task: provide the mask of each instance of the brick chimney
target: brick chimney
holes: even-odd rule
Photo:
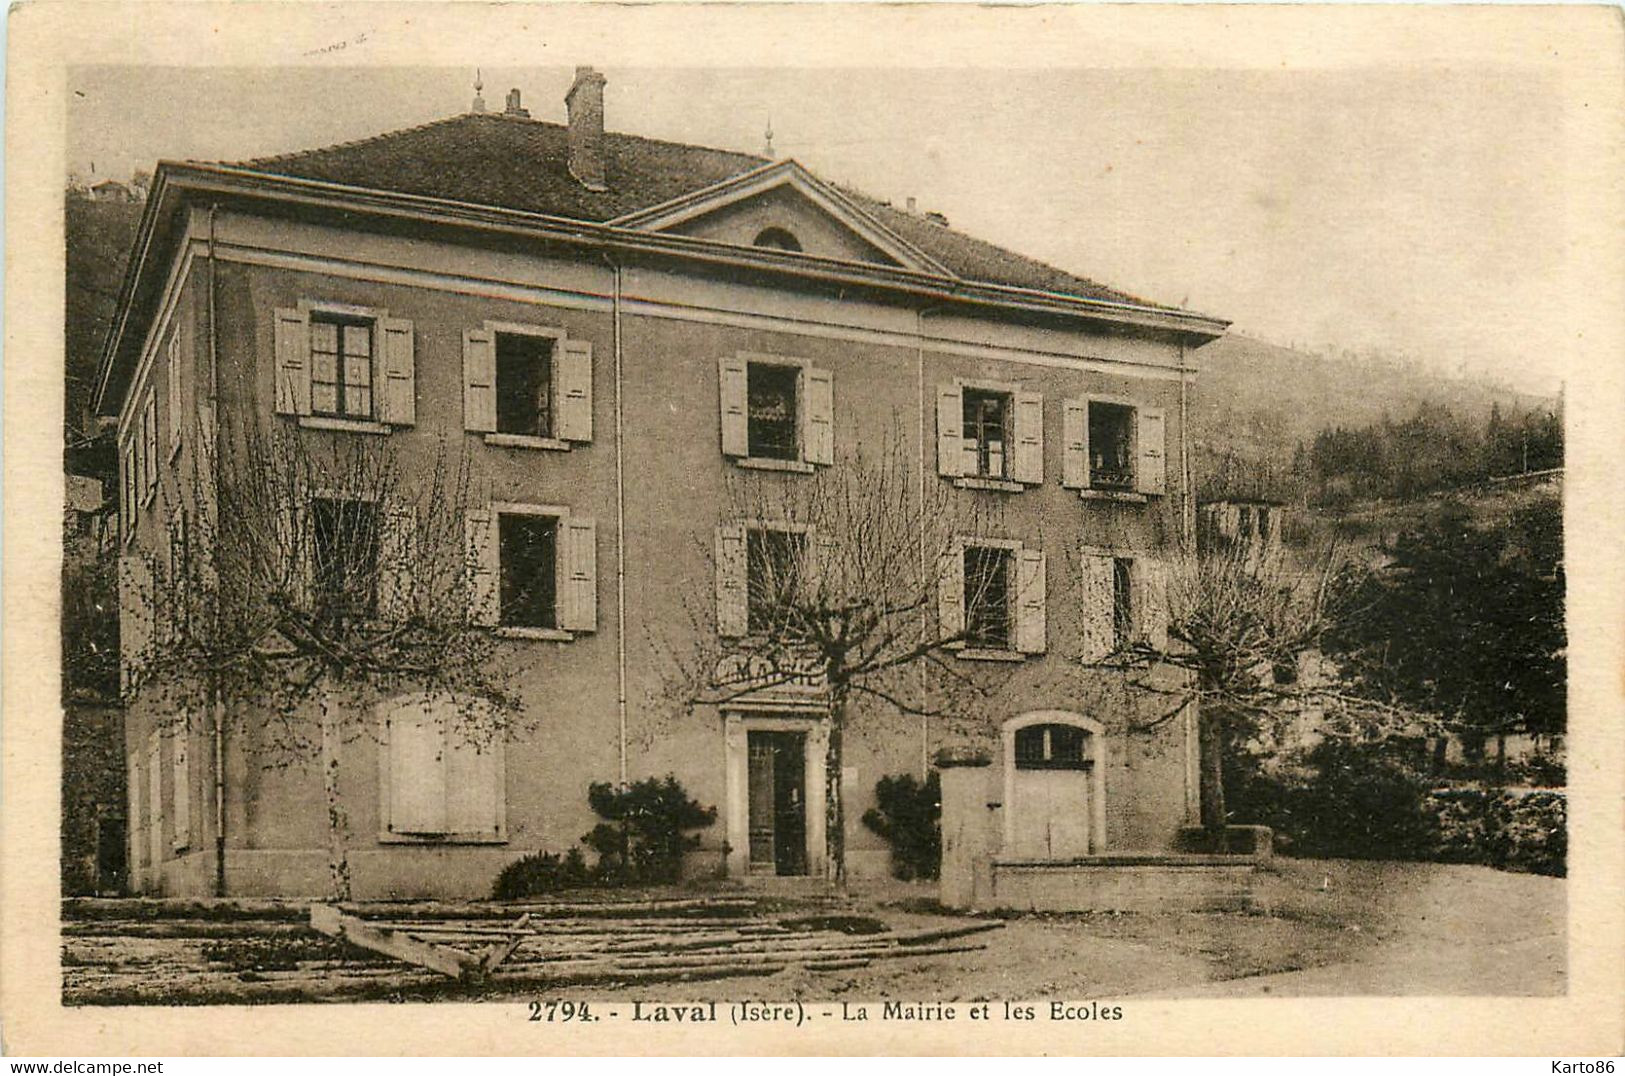
[[[504,115],[520,118],[530,118],[529,111],[521,106],[521,94],[519,89],[513,88],[507,93]]]
[[[566,96],[568,120],[568,170],[588,190],[605,192],[604,135],[604,95],[605,77],[590,66],[577,66],[573,85]]]

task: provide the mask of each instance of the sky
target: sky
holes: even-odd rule
[[[1213,66],[1213,61],[1137,62],[1131,53],[1035,51],[1032,65],[942,62],[896,67],[874,62],[872,49],[847,66],[836,55],[817,65],[727,63],[729,53],[689,67],[600,37],[568,58],[605,72],[607,127],[640,135],[759,152],[770,121],[777,154],[874,196],[944,213],[956,228],[1146,298],[1230,319],[1236,331],[1319,350],[1377,351],[1411,357],[1441,372],[1487,375],[1528,391],[1556,391],[1568,342],[1562,321],[1531,313],[1560,306],[1567,287],[1569,116],[1560,78],[1549,67],[1452,56],[1448,43],[1404,64],[1375,56]],[[333,29],[320,59],[285,66],[97,65],[69,70],[67,166],[81,177],[124,178],[162,158],[236,160],[356,139],[466,111],[474,94],[475,66],[357,65],[373,31]],[[480,69],[486,102],[496,110],[514,86],[534,117],[563,122],[569,64],[515,65],[511,49]]]

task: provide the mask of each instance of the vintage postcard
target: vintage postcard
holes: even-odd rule
[[[569,1053],[1618,1054],[1622,1038],[1620,586],[1622,21],[1611,7],[255,4],[57,3],[12,8],[8,64],[3,1048],[15,1055]]]

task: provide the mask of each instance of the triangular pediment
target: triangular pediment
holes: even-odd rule
[[[615,226],[676,234],[745,246],[767,246],[845,261],[863,261],[952,276],[944,266],[879,222],[836,188],[818,179],[793,160],[772,163],[714,185],[609,222]]]

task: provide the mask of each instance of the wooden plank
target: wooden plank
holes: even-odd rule
[[[529,933],[528,927],[531,916],[527,913],[520,916],[512,926],[513,935],[501,941],[494,942],[486,951],[480,963],[481,972],[488,975],[513,954]]]
[[[347,915],[332,905],[315,904],[310,907],[310,926],[321,933],[348,941],[359,946],[435,971],[453,978],[462,978],[471,969],[479,966],[479,958],[451,948],[419,940],[401,932],[379,928]]]

